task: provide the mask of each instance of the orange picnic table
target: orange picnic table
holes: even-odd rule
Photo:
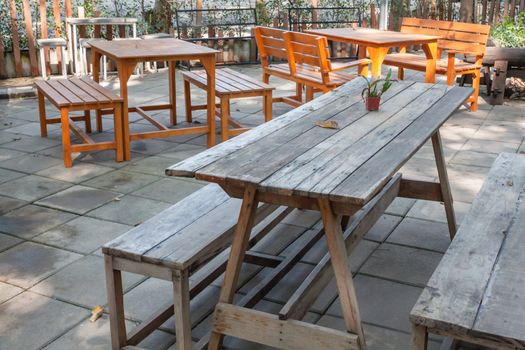
[[[392,31],[385,31],[368,28],[332,28],[326,29],[307,30],[306,32],[327,37],[330,40],[359,45],[359,58],[365,58],[367,51],[372,62],[371,67],[373,77],[379,77],[381,74],[381,66],[390,49],[396,47],[405,47],[413,45],[422,45],[422,48],[427,58],[426,73],[426,82],[431,83],[435,83],[435,74],[437,54],[437,42],[440,37],[427,35],[404,33]],[[359,70],[359,74],[368,75],[368,67],[364,67]]]
[[[167,137],[191,134],[207,134],[207,141],[208,147],[215,145],[215,66],[216,60],[215,56],[218,51],[202,46],[176,39],[148,39],[143,40],[99,41],[91,43],[93,58],[93,79],[98,82],[99,78],[99,62],[102,54],[115,62],[118,70],[120,89],[120,95],[123,99],[123,112],[122,110],[124,149],[124,160],[130,160],[130,142],[136,140]],[[176,61],[199,60],[206,71],[209,83],[207,87],[207,124],[173,129],[163,124],[145,112],[149,111],[170,109],[170,121],[172,125],[176,125],[176,85],[175,81]],[[154,62],[157,61],[167,61],[169,65],[169,104],[128,107],[128,81],[137,64],[143,62]],[[128,113],[135,112],[154,126],[159,130],[129,134],[129,120]],[[96,116],[100,118],[100,111]]]

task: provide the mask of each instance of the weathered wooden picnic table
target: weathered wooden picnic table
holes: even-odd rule
[[[124,102],[122,114],[123,124],[124,154],[124,160],[130,160],[130,141],[153,138],[158,138],[199,133],[207,135],[208,148],[215,145],[215,74],[216,50],[177,39],[145,39],[143,40],[99,41],[91,43],[93,58],[93,79],[99,82],[99,62],[102,54],[116,62],[119,76],[120,94]],[[176,125],[176,62],[182,60],[199,60],[206,71],[208,84],[207,91],[207,125],[171,129],[148,115],[147,111],[170,109],[170,121],[172,125]],[[128,81],[137,63],[150,61],[169,61],[169,104],[128,107]],[[129,133],[128,112],[135,112],[160,130],[131,134]]]
[[[331,28],[327,29],[322,29],[308,30],[306,32],[327,37],[330,40],[359,45],[359,58],[362,59],[366,58],[367,49],[371,60],[372,77],[379,77],[381,74],[381,66],[389,50],[396,47],[404,47],[412,45],[421,45],[427,59],[426,72],[426,82],[431,83],[435,82],[435,76],[437,53],[437,43],[440,37],[436,36],[388,31],[384,31],[368,28]],[[367,75],[367,66],[360,69],[359,74]]]
[[[230,196],[243,199],[220,298],[215,310],[214,324],[209,349],[218,349],[225,334],[281,348],[361,349],[365,346],[359,311],[348,261],[348,249],[353,247],[397,196],[444,202],[451,236],[456,230],[452,200],[443,154],[439,128],[471,94],[471,88],[403,81],[396,84],[383,96],[383,104],[378,112],[367,112],[361,98],[364,82],[357,79],[286,114],[237,137],[172,166],[165,171],[168,175],[191,177],[219,184]],[[272,203],[291,207],[321,211],[329,252],[294,294],[277,316],[232,305],[236,285],[258,202]],[[348,333],[325,328],[300,321],[319,292],[330,279],[334,273]],[[432,139],[440,182],[428,182],[404,179],[396,172],[428,139]],[[336,121],[338,129],[323,128],[316,125],[316,121]],[[348,227],[343,234],[342,226]]]

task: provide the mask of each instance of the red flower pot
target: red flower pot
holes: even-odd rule
[[[368,111],[376,111],[379,109],[380,101],[380,97],[366,97],[366,107]]]

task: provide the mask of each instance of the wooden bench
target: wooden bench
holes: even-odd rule
[[[472,75],[474,92],[467,102],[471,104],[471,111],[476,111],[477,109],[482,62],[490,30],[490,25],[486,25],[413,18],[403,18],[401,32],[418,34],[435,35],[442,37],[438,42],[438,49],[436,67],[436,74],[447,75],[447,85],[453,85],[457,76]],[[387,55],[383,64],[399,67],[398,77],[401,81],[404,77],[404,69],[410,69],[420,71],[426,71],[426,56],[406,52],[407,47],[400,47],[400,52]],[[455,55],[472,55],[476,57],[475,63],[471,63],[458,59]],[[444,50],[447,54],[446,58],[441,58]]]
[[[228,260],[230,244],[237,222],[241,200],[231,198],[218,185],[210,184],[195,192],[181,201],[107,244],[102,249],[105,259],[106,278],[112,343],[112,349],[119,349],[125,346],[135,346],[174,314],[178,350],[191,348],[190,300],[204,290],[207,286],[224,272]],[[122,270],[173,282],[174,299],[126,335],[124,319],[123,293],[121,274]],[[292,209],[265,204],[258,207],[254,225],[260,224],[251,235],[249,244],[250,248],[267,235]],[[253,253],[247,255],[245,261],[259,265],[275,267],[282,263],[282,258]],[[283,276],[297,260],[288,261],[285,269],[278,270]],[[249,301],[256,302],[262,298],[263,293],[259,293]],[[317,240],[313,240],[304,249],[309,249]],[[322,234],[316,234],[313,238],[319,239]],[[264,218],[269,218],[264,223],[260,223]]]
[[[231,117],[230,104],[231,99],[259,96],[264,98],[263,110],[265,122],[272,120],[272,93],[275,88],[245,75],[227,68],[222,69],[216,70],[215,85],[216,96],[220,99],[219,109],[216,113],[221,120],[221,131],[222,141],[228,140],[230,135],[237,135],[249,129]],[[208,89],[206,70],[183,72],[184,87],[186,114],[186,121],[192,123],[192,110],[198,110],[207,109],[207,105],[192,105],[191,100],[190,83],[206,91]],[[228,128],[230,124],[234,127],[232,129]]]
[[[525,349],[525,221],[525,155],[502,153],[496,160],[484,184],[451,244],[411,312],[410,317],[413,327],[413,349],[426,349],[428,333],[430,332],[475,344],[498,349]]]
[[[77,152],[96,151],[110,149],[116,149],[116,161],[123,161],[122,110],[123,99],[110,91],[102,87],[89,78],[61,79],[35,82],[38,95],[40,127],[42,137],[47,137],[47,124],[61,123],[64,160],[65,167],[72,167],[72,162],[71,152]],[[96,142],[86,133],[91,133],[91,123],[90,110],[97,110],[97,124],[101,126],[101,122],[98,118],[102,109],[107,110],[113,110],[115,136],[113,141]],[[60,111],[60,118],[46,118],[45,97]],[[69,129],[83,142],[80,144],[71,144]],[[85,121],[85,132],[76,126],[74,121]],[[71,111],[84,111],[84,116],[68,116]]]

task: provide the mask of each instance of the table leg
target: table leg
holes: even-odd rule
[[[176,61],[169,61],[169,99],[171,107],[170,110],[170,119],[171,125],[175,125],[177,124],[176,109]]]
[[[371,64],[372,68],[372,77],[377,78],[381,76],[381,67],[384,60],[390,48],[386,47],[367,47],[370,58],[372,62]]]
[[[215,121],[215,55],[201,58],[201,62],[205,69],[207,73],[207,106],[207,121],[209,129],[208,134],[208,141],[207,143],[208,147],[213,147],[216,142],[215,128],[216,130]]]
[[[427,59],[426,62],[426,82],[429,83],[434,83],[435,81],[436,64],[437,56],[437,42],[433,43],[424,44],[422,47]]]
[[[94,81],[98,83],[99,82],[100,60],[102,55],[94,48],[92,48],[92,77]],[[98,133],[103,131],[102,120],[102,114],[100,109],[96,109],[96,123]]]
[[[367,47],[362,45],[359,45],[358,50],[358,59],[365,59],[367,56]],[[364,66],[358,66],[358,73],[359,75],[368,76],[368,65]]]
[[[412,350],[426,350],[427,348],[428,339],[428,335],[426,327],[418,325],[412,325],[412,329],[411,340]]]
[[[449,230],[450,238],[453,239],[457,230],[454,208],[453,207],[453,200],[447,173],[446,166],[445,158],[443,153],[441,137],[440,136],[439,130],[437,130],[432,137],[432,142],[436,163],[442,195],[444,203],[445,209],[448,225]]]
[[[133,71],[135,66],[134,62],[129,63],[120,61],[117,64],[118,73],[119,77],[120,91],[120,95],[123,99],[122,112],[122,130],[123,142],[124,160],[130,160],[130,148],[129,125],[128,98],[128,88],[127,84],[130,77]]]
[[[351,270],[348,264],[348,255],[341,227],[341,216],[336,215],[332,210],[330,201],[326,199],[320,199],[319,204],[329,251],[336,280],[337,287],[347,330],[353,332],[359,336],[360,349],[366,349],[366,345],[355,291],[352,279]]]
[[[258,205],[256,198],[256,186],[247,186],[244,191],[243,200],[239,216],[232,243],[231,250],[227,265],[223,284],[220,295],[219,302],[224,303],[231,304],[237,287],[237,283],[240,272],[249,240],[250,235]],[[217,350],[221,347],[223,335],[217,332],[214,325],[210,338],[208,350]]]

